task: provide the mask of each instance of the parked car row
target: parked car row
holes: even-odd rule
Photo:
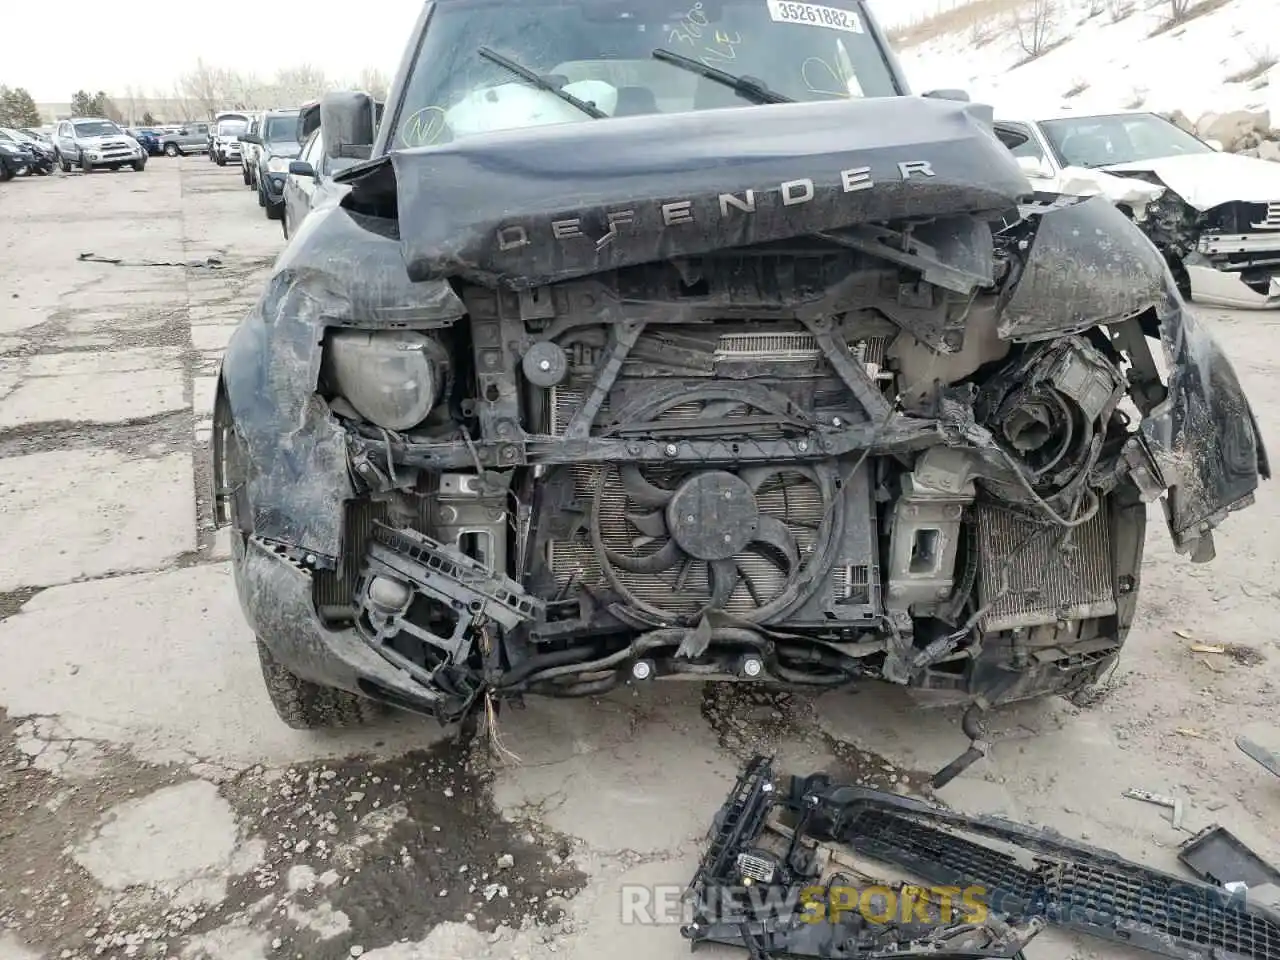
[[[320,121],[320,106],[318,101],[292,109],[269,110],[244,116],[245,129],[236,134],[243,184],[254,191],[267,219],[280,221],[285,239],[289,238],[316,204],[341,190],[333,181],[334,174],[357,162],[358,158],[331,158],[324,149],[324,136]]]

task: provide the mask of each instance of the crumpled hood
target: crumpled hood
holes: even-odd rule
[[[1165,193],[1166,189],[1139,179],[1113,175],[1103,170],[1072,166],[1063,168],[1060,175],[1061,193],[1073,196],[1089,196],[1102,195],[1113,203],[1129,205],[1140,218],[1146,207]]]
[[[1150,172],[1188,204],[1203,212],[1229,202],[1264,203],[1280,201],[1280,164],[1269,161],[1232,154],[1215,152],[1206,154],[1193,154],[1110,165],[1100,169],[1112,171]]]
[[[397,151],[389,158],[362,165],[341,178],[353,184],[344,206],[397,215],[404,256],[414,281],[458,275],[486,284],[529,287],[636,264],[797,237],[869,222],[976,214],[991,220],[1033,192],[1014,157],[993,134],[990,107],[909,97],[729,108],[669,115],[584,120],[463,137],[446,145]]]

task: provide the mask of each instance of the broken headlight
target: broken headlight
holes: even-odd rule
[[[375,425],[390,430],[408,430],[424,421],[440,396],[447,359],[442,347],[423,333],[402,330],[376,331],[340,330],[331,335],[328,350],[329,369],[334,387],[355,411]]]

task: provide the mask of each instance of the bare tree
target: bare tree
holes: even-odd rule
[[[195,68],[181,77],[178,82],[179,88],[185,97],[195,102],[206,117],[212,117],[220,111],[226,98],[225,90],[226,82],[225,72],[205,62],[199,57]]]
[[[1133,0],[1106,0],[1109,18],[1112,23],[1117,23],[1125,19],[1132,14],[1134,8],[1134,4]]]
[[[375,68],[366,68],[361,73],[357,83],[357,88],[369,94],[378,100],[386,100],[389,90],[389,82],[386,76],[382,71]]]
[[[1182,21],[1186,16],[1191,6],[1192,0],[1169,0],[1170,20],[1175,23]]]
[[[282,69],[277,72],[273,92],[279,106],[296,105],[319,97],[331,87],[322,70],[306,63],[296,66]]]
[[[1012,23],[1020,46],[1029,60],[1037,58],[1047,51],[1054,42],[1058,12],[1056,0],[1031,0],[1012,15]]]

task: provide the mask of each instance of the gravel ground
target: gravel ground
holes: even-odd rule
[[[0,579],[0,960],[107,957],[258,958],[596,958],[655,960],[688,952],[673,924],[624,924],[624,887],[685,884],[707,825],[743,759],[759,748],[778,752],[780,766],[800,773],[823,768],[857,781],[912,792],[965,747],[954,712],[919,713],[899,690],[881,687],[811,699],[738,686],[677,684],[622,691],[598,701],[535,702],[502,714],[503,739],[519,760],[496,764],[427,721],[398,716],[362,731],[307,735],[284,728],[268,705],[226,564],[226,543],[211,530],[206,455],[217,357],[283,243],[278,224],[266,220],[236,171],[196,158],[154,159],[144,171],[30,178],[0,188]],[[1229,520],[1218,536],[1218,561],[1198,568],[1173,554],[1159,517],[1153,513],[1140,620],[1118,670],[1088,707],[1051,700],[998,713],[992,754],[939,793],[948,805],[1041,823],[1169,870],[1188,833],[1217,820],[1280,863],[1279,784],[1232,745],[1243,724],[1273,719],[1280,665],[1271,625],[1276,607],[1278,487],[1267,485],[1254,508]],[[1205,310],[1246,384],[1274,449],[1280,449],[1280,317]],[[1115,948],[1047,933],[1028,951],[1032,960],[1132,956]],[[1121,798],[1129,786],[1182,797],[1187,811],[1180,831],[1160,808]],[[202,261],[215,256],[223,267],[143,266],[140,261]],[[1225,653],[1195,653],[1194,643],[1225,644]],[[86,252],[127,262],[79,261]]]

